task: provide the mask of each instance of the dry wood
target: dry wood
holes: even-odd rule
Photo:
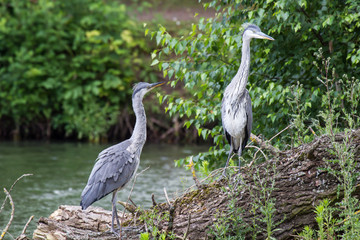
[[[1,237],[0,235],[0,240],[2,240],[7,232],[9,228],[12,223],[14,215],[15,208],[14,207],[14,203],[12,198],[9,192],[9,191],[6,190],[6,188],[4,188],[4,191],[6,195],[9,200],[11,207],[11,213],[10,218],[5,228],[2,232]]]
[[[271,145],[266,141],[261,140],[259,137],[251,133],[250,139],[262,148],[270,151],[274,156],[278,155],[278,154],[280,151],[276,148]]]
[[[27,229],[31,221],[33,220],[34,216],[33,215],[31,216],[30,217],[24,227],[20,236],[23,235],[25,235]]]
[[[323,169],[329,164],[324,160],[335,158],[329,151],[333,146],[329,137],[322,136],[313,142],[287,151],[278,152],[277,156],[262,164],[253,167],[243,168],[241,174],[244,184],[242,189],[236,194],[236,205],[243,210],[241,216],[245,223],[251,225],[259,211],[252,212],[254,197],[259,193],[254,176],[260,176],[265,184],[270,179],[274,179],[274,189],[271,195],[275,202],[276,211],[273,220],[280,223],[273,235],[276,239],[291,239],[307,225],[315,226],[314,208],[323,198],[329,198],[334,204],[337,200],[338,180]],[[230,184],[224,179],[210,184],[203,184],[201,188],[188,192],[176,199],[169,201],[174,208],[171,222],[163,221],[156,223],[158,228],[165,231],[170,228],[179,239],[209,239],[208,233],[209,229],[217,219],[220,212],[227,212],[230,196],[225,189],[229,188]],[[34,239],[50,239],[54,237],[58,239],[115,239],[113,235],[106,233],[109,229],[111,218],[111,212],[96,208],[91,208],[83,212],[80,207],[66,206],[61,206],[48,218],[41,218],[38,227],[34,233]],[[136,226],[132,228],[127,227],[128,232],[121,234],[127,239],[139,239],[139,233],[145,231],[145,225],[134,216],[126,215],[122,222],[126,227],[130,223]],[[352,148],[355,152],[355,162],[360,163],[360,130],[350,132]],[[168,203],[156,204],[159,213],[170,212]],[[267,228],[262,221],[255,220],[261,230]],[[356,186],[355,196],[360,197],[360,185]],[[344,135],[337,135],[336,141],[342,141]],[[264,239],[264,233],[258,233],[258,239]]]
[[[24,177],[31,176],[34,174],[23,174],[23,175],[16,179],[10,188],[8,192],[10,194],[17,182],[23,178]],[[0,209],[0,214],[3,209],[5,205],[6,201],[8,197],[8,196],[7,194]]]

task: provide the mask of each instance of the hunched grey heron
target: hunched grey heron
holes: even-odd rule
[[[117,233],[114,227],[114,222],[115,218],[119,228],[120,224],[117,213],[116,204],[117,199],[116,194],[121,189],[134,177],[140,162],[140,156],[146,140],[146,115],[142,101],[145,94],[154,88],[165,83],[163,82],[150,84],[148,83],[140,82],[133,87],[132,104],[136,119],[135,126],[131,138],[108,148],[99,153],[97,160],[90,174],[87,184],[81,194],[81,204],[83,211],[96,201],[113,192],[112,199],[112,217],[111,230],[115,235]]]
[[[227,161],[222,175],[225,176],[225,172],[233,153],[237,153],[239,157],[239,173],[240,171],[241,162],[240,157],[246,145],[251,133],[252,125],[252,112],[251,99],[248,91],[246,87],[249,74],[250,64],[250,42],[252,38],[274,40],[273,38],[263,33],[258,26],[251,24],[244,24],[245,29],[242,36],[243,37],[242,48],[242,54],[240,67],[230,83],[226,88],[223,96],[221,109],[222,123],[227,141],[230,143],[230,149]]]

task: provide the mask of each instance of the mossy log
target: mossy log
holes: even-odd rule
[[[334,204],[341,195],[338,188],[339,181],[325,169],[331,164],[326,160],[336,157],[328,150],[334,148],[328,136],[322,136],[311,143],[286,151],[281,152],[275,157],[266,162],[251,168],[243,168],[241,173],[244,187],[236,194],[236,205],[242,209],[242,218],[245,224],[253,225],[254,220],[260,229],[266,229],[266,224],[253,216],[260,215],[259,211],[254,211],[253,198],[259,191],[259,187],[254,180],[255,175],[267,177],[274,180],[274,188],[270,195],[274,201],[276,210],[273,214],[273,221],[279,223],[272,235],[277,239],[291,239],[307,225],[316,227],[314,208],[321,200],[328,198]],[[209,184],[204,184],[198,189],[187,192],[180,197],[170,201],[170,205],[166,203],[155,205],[159,213],[169,213],[171,221],[163,221],[156,223],[159,229],[165,231],[171,230],[180,239],[212,239],[208,235],[209,229],[217,219],[219,213],[228,211],[230,196],[227,189],[231,183],[223,179]],[[79,207],[69,206],[62,206],[48,218],[41,218],[33,235],[33,239],[116,239],[115,235],[105,232],[109,229],[111,218],[110,212],[97,208],[91,208],[83,212]],[[124,226],[123,239],[139,239],[139,233],[146,230],[147,226],[138,219],[138,214],[125,214],[126,228]],[[360,128],[349,133],[356,163],[360,162]],[[337,142],[343,142],[344,134],[340,134],[335,137]],[[264,239],[266,230],[257,234],[258,239]],[[358,198],[360,195],[360,187],[358,184],[354,193]],[[247,234],[250,239],[251,232]],[[269,172],[270,168],[274,169]]]

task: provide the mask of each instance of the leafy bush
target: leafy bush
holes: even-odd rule
[[[171,36],[163,26],[150,34],[160,47],[152,53],[153,65],[157,65],[163,71],[163,75],[172,79],[172,87],[181,81],[193,97],[185,98],[167,96],[161,99],[168,102],[167,112],[171,115],[177,113],[182,117],[186,115],[189,119],[185,126],[195,126],[203,138],[213,137],[214,145],[207,153],[194,157],[194,162],[206,159],[212,167],[223,166],[225,159],[224,139],[221,126],[220,109],[223,90],[235,74],[240,64],[242,37],[241,39],[242,24],[246,22],[254,22],[266,33],[275,38],[275,42],[253,40],[251,47],[251,74],[249,78],[248,88],[253,102],[253,133],[269,138],[290,124],[294,117],[293,110],[298,100],[307,100],[306,109],[300,110],[308,114],[308,120],[315,117],[320,108],[319,90],[324,86],[317,80],[318,70],[312,63],[315,59],[313,53],[323,46],[325,56],[331,56],[336,67],[336,75],[341,76],[345,73],[351,76],[357,76],[359,72],[360,51],[359,46],[359,17],[360,3],[352,1],[284,1],[250,1],[228,0],[218,1],[214,0],[204,4],[205,8],[213,8],[218,12],[214,19],[201,19],[197,24],[193,24],[189,35],[178,37]],[[296,92],[292,86],[298,83],[302,84],[304,90],[297,99],[292,95]],[[224,162],[218,161],[220,155]],[[298,119],[304,123],[304,119]],[[277,143],[281,143],[280,137]],[[182,165],[183,161],[177,162]]]
[[[97,139],[105,134],[110,125],[114,124],[122,106],[127,104],[131,95],[132,83],[136,81],[152,81],[154,77],[144,58],[149,51],[146,45],[142,30],[128,15],[126,6],[118,1],[86,0],[62,1],[41,0],[37,1],[23,1],[9,0],[0,2],[0,105],[0,118],[2,126],[10,126],[24,133],[42,131],[42,135],[50,135],[52,130],[66,129],[66,135],[77,134],[78,138],[88,137],[92,139]]]

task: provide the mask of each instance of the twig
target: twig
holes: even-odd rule
[[[167,201],[169,209],[169,218],[168,227],[167,231],[171,232],[173,228],[174,215],[176,203],[176,200],[175,202],[175,206],[174,206],[171,204],[165,187],[164,186],[164,191],[165,197]]]
[[[288,129],[294,125],[292,124],[290,124],[272,137],[267,141],[263,141],[255,135],[253,134],[251,134],[251,138],[255,140],[260,146],[261,148],[268,149],[273,155],[277,156],[279,152],[279,150],[268,143],[272,140]],[[255,159],[249,164],[250,168],[255,160]],[[259,147],[258,150],[255,154],[255,157],[259,151],[261,151]],[[245,147],[250,147],[250,143]],[[264,153],[262,151],[262,153],[265,157],[267,159]]]
[[[128,203],[131,197],[131,195],[133,191],[135,183],[136,183],[137,177],[150,168],[148,167],[144,169],[141,172],[136,174],[134,178],[133,184],[131,189],[127,200],[126,205],[128,205]],[[120,236],[119,239],[121,239],[122,229],[122,225],[120,222],[120,233],[119,231]],[[125,211],[123,211],[122,217],[121,219],[121,223],[124,218],[125,216]]]
[[[270,143],[271,141],[272,140],[279,135],[294,125],[292,124],[289,125],[285,128],[283,129],[268,140]]]
[[[153,192],[151,197],[152,199],[153,206],[154,208],[157,204],[155,200],[155,197]]]
[[[136,208],[135,206],[126,202],[118,201],[119,204],[123,206],[126,210],[133,214],[135,213],[137,209]]]
[[[248,166],[249,167],[251,167],[255,161],[256,160],[256,156],[257,152],[261,151],[260,152],[262,153],[266,160],[267,162],[267,156],[265,154],[259,147],[255,146],[251,145],[253,146],[248,146],[256,149],[257,149],[259,150],[255,153],[254,158]]]
[[[22,231],[21,235],[25,235],[26,229],[27,231],[28,226],[34,217],[33,215],[32,215],[27,222]]]
[[[137,177],[150,168],[151,167],[146,167],[148,168],[143,169],[141,172],[136,174],[134,178],[133,184],[130,192],[126,203],[128,204],[129,199],[130,200],[134,187],[135,183],[136,183]]]
[[[350,216],[347,217],[342,221],[335,224],[335,226],[338,226],[344,223],[348,220],[349,220]],[[356,215],[360,213],[360,210],[359,210],[355,212],[354,215]]]
[[[31,176],[34,174],[24,174],[21,176],[17,179],[16,179],[10,188],[9,193],[10,194],[13,188],[18,181],[22,178],[27,176]],[[9,196],[6,196],[2,205],[0,209],[0,214],[3,209],[5,205],[6,201],[8,197]]]
[[[13,220],[14,214],[15,209],[14,206],[13,200],[10,194],[6,189],[5,187],[4,190],[4,191],[7,197],[8,199],[9,197],[10,204],[12,209],[11,212],[10,220],[9,221],[2,233],[0,237],[0,240],[2,240],[5,235],[7,232]]]
[[[163,188],[165,196],[169,207],[171,206],[167,193],[165,186],[164,189]]]
[[[194,181],[198,189],[202,188],[201,187],[201,185],[197,177],[196,178],[195,168],[194,170],[193,156],[191,156],[190,159],[190,163],[188,165],[189,168],[190,166],[193,178]]]
[[[317,137],[317,135],[314,130],[310,127],[309,128],[309,129],[313,135]]]
[[[260,138],[255,135],[251,133],[250,139],[258,144],[260,147],[261,148],[269,150],[273,155],[277,156],[279,154],[280,150],[274,147],[266,141],[261,140]],[[249,146],[249,145],[250,144],[246,145]]]

